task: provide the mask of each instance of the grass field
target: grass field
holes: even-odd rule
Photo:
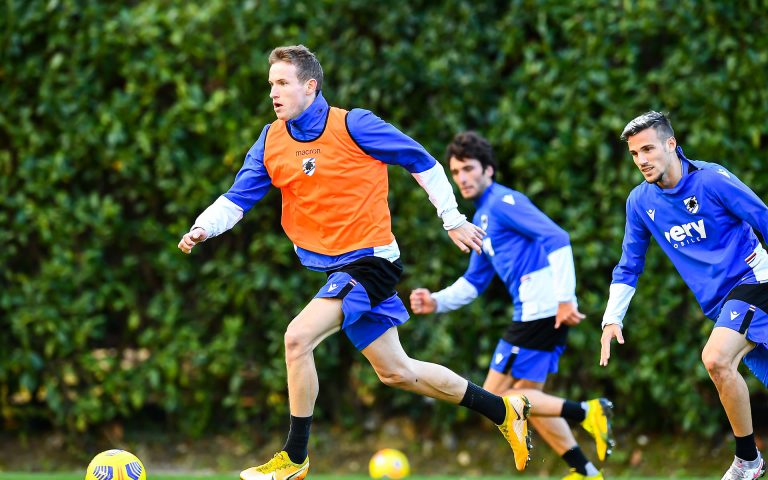
[[[83,480],[83,473],[0,473],[0,480]],[[561,477],[522,476],[515,474],[508,476],[492,476],[476,477],[454,476],[410,476],[408,480],[506,480],[511,478],[521,480],[557,480]],[[149,480],[180,480],[184,479],[203,480],[237,480],[237,473],[202,475],[188,474],[165,474],[151,475]],[[361,475],[339,475],[319,474],[310,476],[307,480],[370,480],[370,477]],[[641,477],[622,476],[612,478],[621,478],[625,479],[636,478],[644,480],[665,480],[671,477]],[[672,477],[682,480],[715,480],[721,476],[711,477]]]

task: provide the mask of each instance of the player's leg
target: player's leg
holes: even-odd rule
[[[531,415],[538,417],[561,417],[567,420],[579,422],[594,439],[599,460],[603,461],[610,455],[614,444],[611,427],[612,403],[606,399],[600,398],[581,402],[569,400],[547,394],[539,389],[520,389],[514,388],[501,394],[523,393],[531,403]],[[557,373],[558,369],[559,359],[566,348],[562,345],[556,345],[550,350],[543,350],[521,347],[509,343],[506,339],[501,339],[498,344],[491,361],[490,370],[502,374],[506,374],[514,378],[543,383],[549,374]]]
[[[735,438],[736,448],[734,461],[723,478],[755,478],[765,472],[765,463],[755,445],[748,388],[744,379],[737,370],[739,362],[743,360],[751,370],[764,384],[768,385],[768,313],[768,284],[739,284],[729,293],[711,334],[702,352],[702,360],[716,388],[732,429]]]
[[[517,394],[503,398],[493,394],[466,380],[444,366],[410,358],[403,349],[400,343],[396,328],[390,328],[373,341],[361,351],[371,364],[382,382],[390,386],[410,391],[433,398],[464,406],[483,414],[497,425],[513,449],[517,470],[524,470],[529,460],[530,440],[527,427],[527,420],[529,405],[525,397]]]
[[[288,387],[291,418],[290,430],[283,450],[275,455],[272,460],[262,465],[244,470],[239,476],[244,480],[279,480],[283,479],[302,480],[308,472],[309,464],[307,449],[314,405],[319,391],[319,385],[312,351],[327,337],[340,329],[342,314],[341,300],[330,298],[314,298],[290,323],[285,334],[285,355],[288,377]]]
[[[508,374],[501,373],[490,368],[485,379],[482,388],[494,394],[499,395],[513,388],[515,380]]]
[[[601,473],[587,458],[577,443],[569,425],[565,419],[560,417],[531,416],[530,423],[539,435],[566,463],[572,472],[565,478],[569,480],[588,479],[597,480],[603,478]],[[542,391],[544,386],[544,382],[536,382],[522,379],[515,382],[514,387],[527,392],[531,390]]]
[[[716,388],[732,429],[736,442],[735,459],[723,478],[755,478],[765,470],[765,464],[756,447],[753,431],[749,393],[745,380],[738,372],[737,367],[742,358],[754,348],[754,344],[748,341],[743,334],[725,327],[714,327],[702,353],[702,360]]]
[[[610,453],[613,443],[610,431],[610,424],[602,405],[609,406],[610,402],[600,399],[593,401],[577,402],[546,394],[542,390],[548,375],[557,373],[560,358],[565,350],[563,343],[550,346],[541,345],[543,349],[526,348],[514,345],[507,340],[515,341],[516,335],[509,335],[500,340],[490,362],[488,378],[496,385],[508,385],[512,389],[505,393],[521,392],[530,397],[531,407],[531,422],[548,444],[575,470],[570,478],[579,478],[578,475],[590,475],[586,478],[601,478],[599,472],[587,459],[577,444],[566,420],[579,421],[595,440],[598,457],[603,461]],[[592,428],[592,422],[586,420],[603,417],[602,429]],[[513,380],[511,384],[502,380],[501,375]],[[595,408],[591,408],[593,403],[597,404]],[[526,341],[524,335],[520,341]]]
[[[371,364],[382,382],[389,386],[410,391],[433,398],[456,404],[460,402],[467,389],[468,381],[441,365],[416,360],[409,357],[402,348],[396,328],[390,328],[368,346],[361,351]],[[503,405],[499,410],[499,416],[503,416]]]

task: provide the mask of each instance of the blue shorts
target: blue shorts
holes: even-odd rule
[[[557,345],[552,351],[538,350],[515,346],[501,338],[497,346],[490,363],[490,369],[503,374],[508,374],[517,379],[523,379],[538,382],[545,382],[547,375],[558,371],[559,360],[565,349],[565,345]]]
[[[342,330],[358,350],[362,350],[393,326],[401,325],[409,319],[409,315],[402,301],[396,292],[373,306],[371,299],[365,287],[348,273],[343,271],[331,273],[326,284],[320,289],[314,298],[337,298],[342,300],[342,307],[343,315]]]
[[[768,284],[742,284],[734,288],[728,296],[715,323],[715,327],[724,327],[745,335],[746,339],[756,344],[755,348],[744,357],[743,361],[760,381],[768,387],[768,312]]]

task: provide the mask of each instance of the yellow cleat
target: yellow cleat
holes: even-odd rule
[[[613,405],[610,401],[604,398],[600,398],[587,401],[588,409],[585,419],[581,424],[584,429],[595,439],[597,455],[600,461],[604,461],[610,455],[615,444],[612,434],[611,421]]]
[[[307,475],[309,468],[309,463],[308,456],[301,465],[292,462],[285,450],[275,454],[271,460],[265,464],[256,467],[252,467],[241,472],[240,477],[241,480],[303,480]]]
[[[527,424],[527,419],[530,413],[531,405],[529,401],[525,395],[512,395],[503,398],[506,409],[506,413],[504,421],[501,425],[497,425],[499,429],[512,448],[516,467],[518,471],[523,471],[526,467],[530,458],[529,452],[532,447],[530,434]]]
[[[601,472],[593,476],[586,476],[576,472],[572,469],[570,474],[563,478],[563,480],[605,480]]]

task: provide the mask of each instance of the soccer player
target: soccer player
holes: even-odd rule
[[[607,365],[613,338],[623,345],[622,323],[644,265],[647,247],[652,236],[672,262],[697,299],[705,315],[714,321],[715,325],[702,353],[702,360],[718,392],[736,440],[735,459],[722,479],[754,479],[765,474],[765,463],[755,444],[748,387],[736,368],[742,360],[763,383],[768,385],[768,256],[755,235],[755,229],[768,239],[768,207],[732,173],[720,165],[686,158],[676,140],[669,120],[662,113],[650,111],[628,122],[621,135],[645,181],[632,190],[626,202],[626,223],[621,259],[615,268],[603,322],[600,365]]]
[[[309,269],[327,273],[327,282],[290,323],[284,335],[290,409],[290,428],[284,448],[265,464],[241,471],[241,480],[300,480],[306,476],[309,468],[308,445],[313,409],[320,388],[312,351],[327,337],[341,329],[368,360],[384,384],[474,409],[496,423],[513,450],[517,469],[524,469],[528,461],[529,439],[527,427],[528,402],[524,395],[496,396],[442,366],[410,358],[402,349],[396,327],[408,320],[408,312],[394,289],[402,271],[398,246],[393,235],[387,199],[388,190],[387,165],[399,165],[407,169],[428,194],[450,238],[463,251],[480,250],[484,232],[461,215],[444,170],[422,146],[369,111],[360,109],[348,111],[329,106],[322,94],[323,71],[315,55],[302,45],[274,48],[269,57],[270,96],[277,120],[264,127],[256,143],[251,147],[232,187],[199,216],[177,246],[188,254],[196,244],[232,228],[274,185],[282,191],[282,226],[292,242],[301,263]]]
[[[452,177],[464,198],[473,200],[477,208],[473,221],[486,231],[482,251],[471,254],[468,269],[454,284],[435,293],[423,288],[415,289],[410,296],[411,309],[418,314],[451,311],[470,303],[484,291],[496,274],[501,278],[514,300],[513,321],[496,347],[483,388],[497,394],[524,393],[531,402],[531,422],[544,439],[572,469],[567,480],[602,479],[602,475],[580,449],[565,419],[580,421],[587,431],[595,438],[598,456],[603,461],[613,445],[610,429],[611,403],[605,399],[596,399],[581,403],[550,396],[542,392],[548,374],[557,372],[559,359],[564,350],[569,326],[578,325],[584,317],[577,309],[575,290],[575,273],[569,235],[536,207],[525,195],[494,182],[496,163],[491,144],[475,132],[458,133],[447,148],[446,157]]]

